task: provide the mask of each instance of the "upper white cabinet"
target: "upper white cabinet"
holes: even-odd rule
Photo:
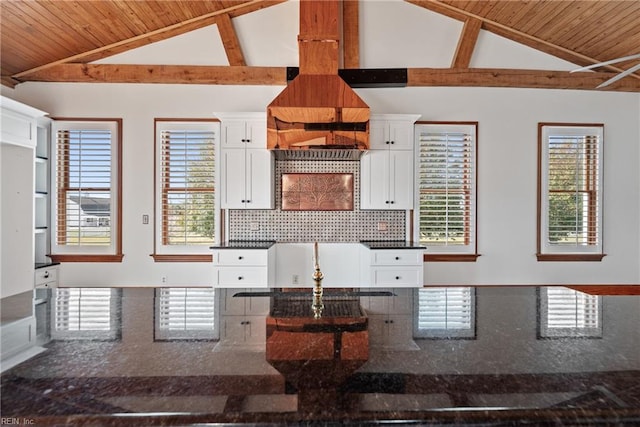
[[[381,149],[408,150],[413,150],[414,144],[414,133],[413,129],[414,123],[419,116],[372,115],[370,122],[370,149],[375,150]]]
[[[266,149],[266,114],[260,113],[252,113],[245,116],[235,116],[232,118],[224,118],[222,124],[222,131],[221,148],[247,148]]]
[[[414,139],[413,126],[419,116],[413,115],[373,115],[370,121],[370,150],[361,157],[361,188],[360,209],[406,210],[413,209],[414,169]]]
[[[266,149],[266,113],[246,113],[248,114],[220,115],[222,121],[221,132],[221,209],[274,209],[274,176],[275,160],[271,152]]]

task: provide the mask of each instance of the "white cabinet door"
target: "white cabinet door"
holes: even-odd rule
[[[360,209],[390,209],[389,196],[389,152],[386,150],[371,150],[361,157],[361,186]]]
[[[267,127],[266,118],[264,119],[249,120],[245,122],[246,135],[245,133],[245,146],[248,148],[262,149],[266,149],[267,145],[266,138],[266,129]]]
[[[227,209],[274,209],[274,204],[273,190],[274,186],[274,160],[271,152],[265,149],[235,149],[222,150],[222,160],[221,207]]]
[[[271,152],[265,149],[247,149],[245,160],[246,182],[245,209],[273,209],[275,205],[273,194],[274,190],[274,158]]]
[[[240,120],[224,120],[222,127],[222,148],[256,148],[266,149],[266,118],[264,119]]]
[[[400,121],[398,122],[390,122],[388,126],[388,139],[390,142],[390,148],[397,150],[413,150],[414,144],[414,123],[411,121]]]
[[[242,121],[231,120],[223,122],[222,131],[221,146],[223,149],[228,148],[246,148],[246,123]]]
[[[413,192],[414,187],[413,183],[414,179],[413,156],[413,151],[397,151],[391,150],[389,153],[389,185],[388,183],[389,192],[388,201],[389,209],[404,210],[413,209],[413,201],[414,197]]]
[[[411,120],[395,120],[371,119],[369,125],[370,149],[374,150],[383,149],[408,150],[413,150],[414,144],[414,122]]]
[[[222,150],[222,171],[221,176],[223,181],[221,184],[221,207],[227,209],[240,209],[245,207],[246,194],[246,178],[245,149],[229,149],[227,150]]]
[[[361,190],[360,209],[408,210],[413,208],[413,182],[414,178],[413,171],[413,151],[377,150],[372,150],[361,157]]]

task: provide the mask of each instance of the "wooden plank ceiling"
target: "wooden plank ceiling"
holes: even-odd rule
[[[47,0],[1,0],[0,5],[0,63],[3,85],[12,86],[27,81],[242,84],[286,84],[286,67],[263,67],[258,64],[247,64],[233,26],[232,18],[280,3],[285,0]],[[480,30],[489,31],[579,65],[588,65],[616,58],[640,53],[640,1],[600,0],[525,0],[521,1],[405,0],[415,5],[464,22],[451,68],[413,68],[408,70],[409,86],[471,86],[591,89],[640,61],[613,64],[591,72],[571,73],[564,71],[489,69],[469,68]],[[217,23],[230,66],[126,65],[88,64],[95,60]],[[359,46],[367,41],[359,39],[359,1],[344,0],[342,14],[347,30],[342,35],[343,63],[345,68],[359,68]],[[600,90],[640,91],[640,76],[636,73]]]

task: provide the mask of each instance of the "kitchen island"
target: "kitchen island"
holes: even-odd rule
[[[346,423],[400,423],[474,425],[598,425],[637,426],[640,418],[640,295],[601,296],[596,305],[601,308],[602,329],[596,338],[541,338],[539,303],[553,288],[519,287],[471,287],[474,297],[473,314],[477,320],[472,336],[464,338],[415,339],[418,349],[409,351],[370,347],[364,361],[364,343],[353,346],[358,368],[342,377],[340,385],[327,381],[302,392],[269,362],[267,353],[243,350],[215,352],[216,340],[159,339],[156,319],[160,312],[160,289],[126,288],[114,291],[119,315],[113,324],[118,333],[110,341],[56,339],[45,346],[47,351],[2,373],[2,417],[28,419],[35,425],[121,426],[190,425],[201,423],[312,425],[342,425]],[[278,357],[316,358],[304,338],[291,348],[280,351]],[[277,315],[280,329],[297,327],[277,310],[271,310],[264,315]],[[316,370],[316,377],[330,379],[331,370]],[[361,301],[367,298],[386,299],[394,296],[360,296]],[[362,321],[343,325],[353,329]]]

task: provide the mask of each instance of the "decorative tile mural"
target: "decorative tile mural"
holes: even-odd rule
[[[281,205],[282,210],[303,210],[307,211],[320,210],[354,210],[353,174],[347,173],[283,173],[281,186],[282,190]]]
[[[356,161],[276,161],[275,200],[276,210],[228,210],[229,222],[227,238],[231,240],[241,239],[254,240],[273,240],[281,242],[355,242],[363,240],[404,240],[406,236],[406,211],[376,211],[360,210],[360,163]],[[353,210],[338,210],[334,211],[316,210],[282,210],[282,174],[313,174],[315,173],[330,174],[353,174]],[[377,231],[380,223],[386,224],[386,231]]]

